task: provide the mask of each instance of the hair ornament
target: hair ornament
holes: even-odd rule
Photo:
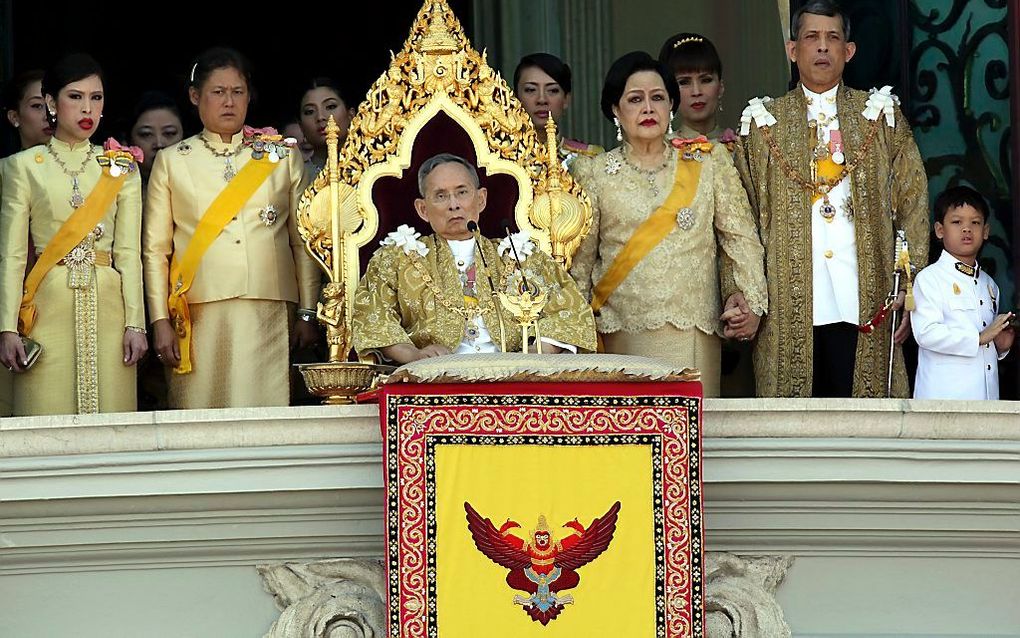
[[[682,39],[673,44],[673,48],[675,49],[685,44],[692,43],[700,43],[704,42],[704,38],[697,36],[690,36]]]
[[[195,75],[197,70],[198,63],[196,62],[193,66],[191,70],[189,79],[189,83],[194,84],[195,79]]]

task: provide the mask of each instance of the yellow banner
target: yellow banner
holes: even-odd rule
[[[437,624],[439,638],[482,636],[489,638],[574,638],[578,636],[626,636],[630,638],[654,638],[656,634],[655,583],[656,577],[651,446],[644,445],[450,445],[438,445],[435,452],[436,516]],[[593,520],[606,516],[616,502],[620,503],[615,525],[604,551],[576,569],[577,585],[556,592],[562,608],[546,625],[533,619],[521,602],[533,594],[507,585],[512,570],[498,564],[479,549],[468,526],[465,501],[499,530],[509,520],[520,525],[505,530],[519,541],[530,542],[542,516],[548,525],[553,545],[566,552],[586,535],[599,533],[591,528]],[[579,536],[577,526],[587,530]]]

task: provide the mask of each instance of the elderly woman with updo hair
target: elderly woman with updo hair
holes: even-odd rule
[[[295,210],[305,185],[302,158],[295,145],[272,129],[255,129],[244,125],[253,90],[249,60],[233,49],[215,48],[202,53],[191,67],[189,97],[204,127],[202,132],[158,152],[149,181],[144,232],[146,294],[157,356],[168,369],[168,405],[172,408],[202,408],[288,405],[289,401],[289,347],[304,347],[316,341],[315,310],[321,276],[306,252],[296,226]]]
[[[590,296],[606,352],[656,357],[678,366],[700,369],[705,396],[719,396],[721,336],[751,339],[767,306],[762,250],[746,196],[726,147],[703,140],[681,140],[669,135],[670,122],[681,99],[675,78],[646,52],[632,52],[613,62],[605,80],[601,103],[603,114],[617,126],[619,146],[595,158],[578,157],[571,172],[593,200],[594,224],[575,255],[571,272],[582,291]],[[721,290],[717,259],[717,246],[735,263],[733,289]]]
[[[110,139],[103,149],[90,142],[104,111],[105,95],[102,69],[90,56],[79,54],[66,56],[45,72],[41,88],[54,132],[50,141],[15,154],[5,167],[0,214],[0,362],[14,372],[14,415],[85,413],[130,411],[136,408],[135,365],[146,352],[139,235],[141,219],[140,181],[137,166],[141,154]],[[32,268],[28,266],[29,236],[39,256]]]

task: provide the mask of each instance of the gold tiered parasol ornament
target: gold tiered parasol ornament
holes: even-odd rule
[[[379,213],[373,198],[373,184],[382,177],[401,177],[410,166],[415,139],[428,122],[441,111],[465,130],[473,146],[479,167],[491,174],[509,174],[518,184],[518,199],[514,207],[515,222],[545,250],[566,266],[592,223],[591,201],[559,164],[554,123],[550,122],[549,147],[539,144],[531,120],[504,80],[471,45],[446,0],[427,0],[420,10],[402,51],[392,56],[389,68],[373,85],[355,114],[343,149],[338,149],[339,130],[332,120],[327,128],[328,164],[301,197],[296,219],[307,250],[329,276],[317,314],[327,328],[329,363],[301,366],[308,389],[334,403],[351,401],[354,394],[369,387],[382,367],[350,361],[353,294],[359,279],[359,248],[374,240],[379,230]]]

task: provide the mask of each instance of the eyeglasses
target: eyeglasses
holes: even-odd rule
[[[455,200],[460,203],[468,201],[475,196],[477,190],[462,188],[452,192],[443,190],[433,193],[426,198],[431,204],[440,205],[447,205],[451,200]]]

